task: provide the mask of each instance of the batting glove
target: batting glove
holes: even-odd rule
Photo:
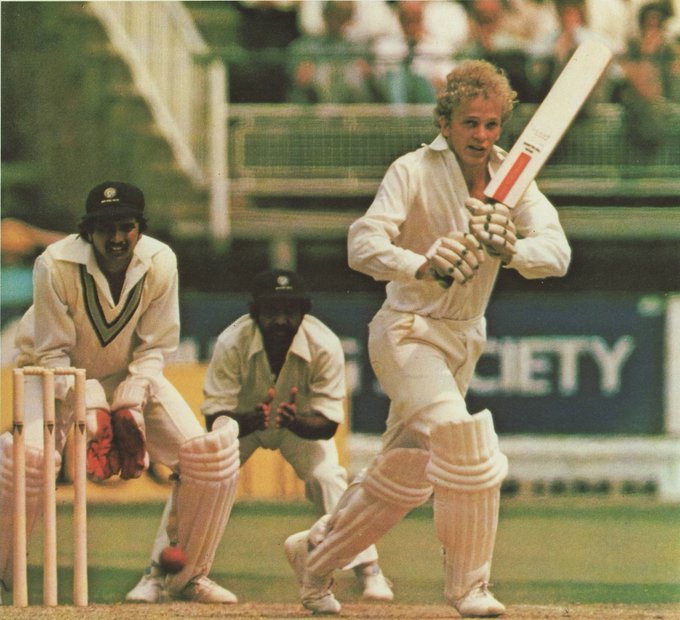
[[[446,289],[454,282],[464,285],[477,274],[479,268],[485,257],[481,244],[469,233],[453,232],[446,236],[438,238],[426,253],[426,261],[417,272],[416,278],[426,280],[435,280]]]
[[[510,215],[510,210],[504,205],[500,203],[488,204],[474,198],[470,198],[465,201],[465,205],[471,214],[469,222],[471,232],[477,241],[482,244],[487,253],[496,258],[500,258],[504,264],[509,264],[516,253],[517,232]]]

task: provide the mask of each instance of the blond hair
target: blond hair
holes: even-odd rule
[[[505,72],[500,68],[487,61],[481,60],[467,60],[456,67],[447,76],[447,83],[438,93],[436,106],[434,111],[435,123],[438,127],[440,116],[450,120],[453,111],[462,103],[473,99],[481,95],[486,98],[498,98],[502,103],[501,119],[503,123],[508,120],[517,101],[517,92],[512,88]]]

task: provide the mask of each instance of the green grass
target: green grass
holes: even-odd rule
[[[587,603],[658,604],[680,602],[680,508],[642,500],[619,502],[572,498],[521,501],[516,498],[503,503],[493,570],[493,589],[505,603],[545,605]],[[311,505],[301,503],[238,503],[234,509],[210,576],[235,592],[242,602],[297,603],[297,591],[283,552],[283,542],[290,533],[306,528],[315,520]],[[118,603],[138,579],[147,561],[162,509],[162,505],[90,505],[88,509],[89,586],[91,603]],[[393,580],[399,603],[443,603],[440,546],[434,534],[431,508],[426,506],[413,512],[378,543],[383,570]],[[71,602],[71,537],[70,506],[60,506],[58,520],[60,602]],[[30,600],[38,604],[41,600],[41,535],[39,527],[29,547]],[[351,573],[338,573],[337,595],[349,603],[359,595]]]

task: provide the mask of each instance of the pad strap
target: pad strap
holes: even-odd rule
[[[490,411],[486,409],[467,420],[453,422],[435,427],[431,434],[431,460],[427,467],[427,475],[433,485],[459,492],[474,492],[498,486],[507,474],[508,468],[507,458],[500,450]]]
[[[421,505],[428,499],[432,492],[432,486],[426,481],[425,470],[429,457],[428,452],[420,449],[412,449],[400,448],[391,450],[386,453],[376,457],[371,467],[366,473],[363,485],[365,492],[382,501],[400,506],[409,510]]]

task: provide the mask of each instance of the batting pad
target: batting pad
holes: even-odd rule
[[[0,438],[0,507],[0,574],[0,580],[9,590],[12,582],[14,510],[14,474],[13,441],[10,433],[4,433]],[[27,539],[29,538],[42,512],[43,498],[43,449],[31,446],[26,446],[26,527]],[[59,472],[61,465],[61,456],[55,452],[55,471]]]
[[[452,604],[477,585],[488,583],[497,528],[500,497],[500,486],[507,473],[507,458],[500,451],[490,412],[485,410],[467,419],[434,427],[431,436],[431,460],[427,468],[427,474],[434,487],[434,518],[437,534],[445,550],[445,595]]]
[[[411,510],[427,501],[432,492],[432,488],[425,477],[425,468],[429,458],[428,452],[418,449],[395,449],[377,457],[368,470],[363,481],[340,501],[326,526],[327,530],[325,538],[310,554],[307,567],[312,574],[321,576],[328,575],[334,570],[347,566],[360,552],[375,543]]]
[[[207,575],[212,565],[217,547],[221,539],[233,506],[239,474],[239,459],[238,424],[230,419],[228,423],[211,432],[196,437],[183,444],[179,453],[179,479],[176,490],[177,543],[184,550],[187,560],[185,568],[177,574],[168,576],[167,584],[170,591],[179,592],[194,578]]]

